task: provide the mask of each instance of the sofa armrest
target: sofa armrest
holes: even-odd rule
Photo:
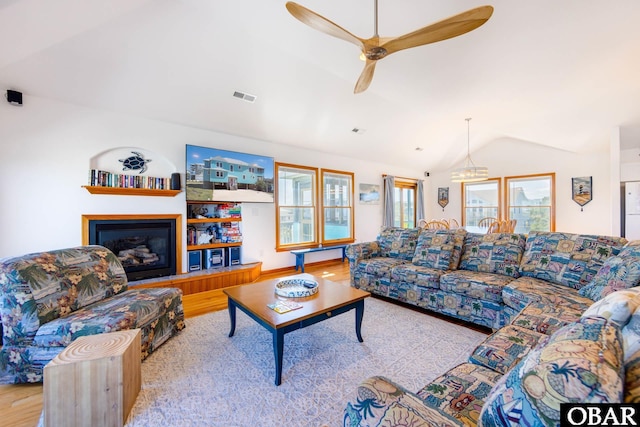
[[[360,261],[366,259],[370,259],[376,257],[381,256],[380,247],[377,241],[357,243],[348,245],[345,249],[345,255],[349,261],[350,281],[351,286],[354,286],[354,273],[357,266]]]
[[[362,259],[368,259],[376,257],[381,256],[380,247],[377,241],[370,241],[372,242],[355,243],[347,246],[345,252],[347,258],[350,264],[356,264]]]
[[[369,427],[403,425],[430,426],[446,427],[453,426],[462,426],[461,422],[437,409],[426,405],[417,395],[408,391],[385,377],[375,376],[363,381],[358,387],[355,400],[347,403],[344,412],[344,427]]]

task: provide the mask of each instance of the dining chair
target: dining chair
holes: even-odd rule
[[[497,218],[490,217],[487,217],[483,218],[478,221],[478,227],[482,228],[486,228],[490,227],[491,224],[497,221],[498,221]]]
[[[487,234],[498,233],[502,230],[500,228],[501,226],[501,222],[499,221],[493,221],[489,226],[487,232]]]
[[[442,221],[436,220],[432,220],[427,222],[423,228],[428,229],[449,229],[449,225],[446,223]]]

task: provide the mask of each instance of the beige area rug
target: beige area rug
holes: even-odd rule
[[[374,298],[367,298],[362,329],[364,343],[359,343],[355,333],[354,310],[286,335],[281,386],[274,386],[274,360],[271,334],[238,310],[235,337],[228,338],[229,320],[227,310],[187,319],[186,328],[151,355],[142,365],[142,389],[128,418],[127,427],[170,426],[280,427],[285,426],[307,427],[342,426],[344,405],[352,398],[360,381],[372,375],[385,375],[414,392],[448,369],[464,361],[476,345],[485,337],[483,333]]]

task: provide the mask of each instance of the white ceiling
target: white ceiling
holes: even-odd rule
[[[612,129],[621,127],[624,146],[640,146],[640,0],[491,0],[486,3],[472,0],[379,0],[379,35],[398,36],[482,4],[492,4],[495,13],[483,27],[456,38],[399,52],[379,61],[370,89],[355,96],[352,91],[363,66],[357,47],[307,27],[287,13],[285,0],[0,0],[0,90],[16,89],[28,96],[37,96],[273,142],[431,170],[447,169],[462,161],[466,151],[467,131],[465,118],[471,117],[471,151],[493,141],[511,138],[577,152],[600,149],[608,145]],[[373,34],[373,0],[297,0],[300,4],[330,19],[363,39]],[[253,105],[231,96],[235,90],[258,96]],[[364,135],[352,133],[352,128],[365,129]]]

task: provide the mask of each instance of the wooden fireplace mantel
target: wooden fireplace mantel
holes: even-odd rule
[[[95,215],[92,214],[88,215],[82,215],[82,245],[89,245],[89,221],[114,220],[135,220],[162,219],[175,220],[176,228],[176,271],[178,274],[182,272],[182,244],[183,240],[182,235],[182,214],[123,214],[111,215],[97,214]]]

